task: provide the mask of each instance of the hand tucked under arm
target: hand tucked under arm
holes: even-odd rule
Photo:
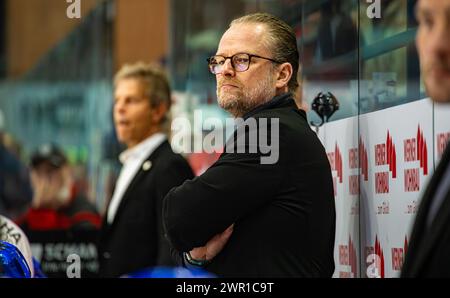
[[[196,260],[204,260],[209,261],[213,259],[216,255],[220,253],[228,241],[230,237],[233,232],[234,224],[233,224],[226,229],[226,230],[221,233],[216,235],[211,239],[207,242],[205,246],[192,249],[190,252],[191,257]]]

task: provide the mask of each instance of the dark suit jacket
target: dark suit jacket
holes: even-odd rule
[[[447,146],[443,156],[423,195],[410,238],[410,243],[406,253],[405,261],[402,270],[401,277],[450,277],[450,192],[447,192],[441,206],[429,228],[427,228],[427,220],[430,206],[438,186],[450,162],[450,146]]]
[[[262,118],[279,119],[279,161],[274,164],[260,164],[261,153],[249,153],[248,141],[245,145],[246,153],[223,153],[217,162],[210,167],[204,174],[170,191],[163,203],[163,213],[164,225],[168,238],[176,250],[186,252],[195,247],[202,246],[215,235],[235,222],[234,230],[227,244],[205,269],[222,277],[331,277],[334,270],[333,250],[335,237],[335,207],[331,171],[324,148],[315,134],[308,125],[305,112],[297,108],[290,94],[285,94],[256,109],[247,116],[258,120]]]
[[[163,234],[161,213],[162,207],[162,200],[171,188],[179,185],[187,179],[193,179],[192,170],[184,158],[173,152],[168,142],[164,141],[146,160],[152,163],[151,168],[146,171],[141,167],[125,192],[112,224],[108,225],[105,215],[99,245],[100,277],[115,277],[142,269],[155,266],[174,266],[170,253],[169,244]]]

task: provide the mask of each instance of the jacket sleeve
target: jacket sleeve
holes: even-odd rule
[[[261,164],[261,154],[255,153],[224,153],[215,164],[202,175],[184,183],[180,186],[171,190],[164,199],[163,206],[163,218],[166,235],[173,247],[179,251],[189,251],[193,248],[203,246],[215,235],[223,231],[229,226],[262,206],[273,198],[282,181],[282,174],[279,163],[271,164]]]
[[[164,266],[183,265],[179,262],[181,261],[179,254],[171,248],[168,240],[164,235],[162,223],[162,201],[168,191],[174,187],[181,185],[186,179],[192,179],[194,175],[188,163],[180,156],[177,158],[172,160],[165,165],[162,175],[158,180],[157,195],[157,212],[158,248],[157,259],[156,261],[158,266]]]

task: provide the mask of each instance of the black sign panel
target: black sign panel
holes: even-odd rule
[[[38,262],[39,260],[43,273],[50,278],[82,278],[97,277],[99,264],[98,261],[97,243],[98,231],[61,231],[31,231],[27,233],[30,242],[33,255]]]

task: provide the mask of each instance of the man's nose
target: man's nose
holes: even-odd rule
[[[226,59],[222,67],[222,74],[225,76],[233,76],[235,75],[235,71],[234,68],[232,64],[231,58],[227,58],[229,59]]]

